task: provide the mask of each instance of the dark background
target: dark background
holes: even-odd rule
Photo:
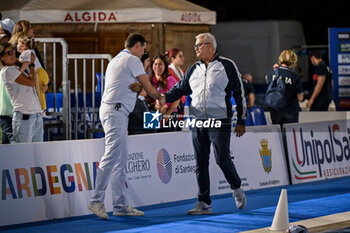
[[[330,0],[323,1],[319,0],[267,0],[253,1],[215,0],[188,0],[191,2],[217,12],[217,22],[230,21],[264,20],[296,20],[302,22],[307,45],[324,45],[328,44],[328,27],[350,27],[350,1]]]

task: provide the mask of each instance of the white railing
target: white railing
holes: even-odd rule
[[[68,51],[68,46],[66,42],[63,38],[36,38],[35,40],[41,43],[43,47],[43,51],[44,65],[47,69],[47,53],[48,55],[47,49],[47,45],[50,44],[52,45],[52,83],[54,99],[54,108],[53,113],[47,113],[49,114],[58,116],[62,118],[64,130],[64,139],[68,140],[71,139],[71,130],[70,109],[71,111],[70,104],[70,82],[68,79],[68,61],[67,57]],[[56,68],[57,64],[56,49],[56,44],[60,44],[62,48],[62,81],[63,109],[61,113],[57,111],[56,93],[57,89],[57,72]]]
[[[95,96],[96,90],[95,86],[96,72],[95,67],[96,69],[96,60],[99,60],[101,64],[100,68],[101,80],[101,98],[104,90],[104,75],[105,71],[104,68],[106,59],[108,63],[113,57],[109,54],[68,54],[67,57],[68,60],[74,60],[74,82],[75,104],[75,113],[74,118],[75,116],[74,125],[75,123],[74,131],[75,139],[79,138],[78,137],[78,128],[79,102],[79,96],[78,91],[79,93],[78,83],[79,77],[78,79],[79,70],[78,61],[80,60],[82,61],[83,89],[82,87],[83,99],[83,112],[82,117],[84,129],[84,138],[87,138],[88,131],[93,132],[94,130],[99,131],[96,127],[95,122],[97,118],[95,110],[96,109]],[[91,60],[91,82],[92,98],[91,96],[92,104],[92,111],[91,124],[92,124],[90,129],[88,129],[86,116],[87,114],[87,77],[86,73],[87,69],[87,60]]]

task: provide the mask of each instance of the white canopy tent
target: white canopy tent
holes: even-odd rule
[[[139,32],[147,39],[147,51],[153,56],[161,54],[171,48],[178,48],[185,54],[186,58],[183,68],[187,68],[197,60],[193,47],[195,36],[201,33],[210,31],[211,25],[216,24],[216,12],[202,7],[185,0],[0,0],[0,8],[3,18],[11,18],[16,22],[20,20],[28,20],[33,25],[36,38],[62,38],[68,43],[68,50],[70,54],[109,54],[113,56],[124,48],[124,41],[131,32]],[[74,77],[73,69],[69,69],[69,77]],[[60,71],[58,67],[57,79],[60,84]],[[82,77],[79,77],[79,81],[82,87]],[[51,47],[47,47],[48,52],[51,53]],[[86,71],[89,77],[91,71]],[[56,54],[58,61],[60,57]],[[50,69],[50,65],[45,68]]]
[[[35,24],[38,23],[138,23],[168,23],[191,24],[202,24],[212,25],[216,24],[216,12],[207,9],[184,0],[92,0],[31,0],[9,1],[1,0],[1,5],[3,18],[10,18],[16,21],[25,19]]]

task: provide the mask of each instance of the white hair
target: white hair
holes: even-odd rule
[[[217,43],[215,38],[214,35],[213,35],[210,33],[203,33],[198,35],[194,38],[199,39],[201,37],[203,37],[206,42],[208,42],[212,43],[214,49],[215,51],[217,47]]]

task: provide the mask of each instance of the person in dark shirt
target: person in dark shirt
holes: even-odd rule
[[[251,74],[247,73],[243,73],[245,74],[242,74],[242,78],[244,89],[245,95],[247,102],[247,108],[250,109],[254,106],[255,98],[254,87],[252,83],[253,78]]]
[[[298,122],[299,116],[299,107],[298,100],[300,103],[303,99],[303,92],[300,79],[292,70],[297,64],[298,58],[294,51],[290,50],[283,50],[280,55],[278,59],[279,65],[273,67],[278,67],[278,77],[276,77],[276,71],[274,70],[270,71],[266,77],[265,77],[268,84],[270,84],[275,78],[282,79],[285,83],[286,88],[285,89],[284,96],[287,100],[287,107],[282,110],[270,110],[271,119],[273,124],[280,124],[281,126],[285,123],[293,123]]]
[[[142,89],[136,100],[136,103],[133,112],[131,112],[129,116],[128,129],[128,134],[131,135],[138,134],[151,133],[155,133],[156,131],[152,129],[144,129],[143,126],[143,118],[144,112],[146,112],[150,111],[149,107],[146,102],[145,100],[145,96],[147,95],[144,89]]]
[[[327,111],[330,103],[332,99],[332,74],[330,68],[323,62],[322,57],[322,53],[317,50],[313,50],[310,55],[310,60],[315,69],[312,76],[313,80],[314,88],[311,96],[306,105],[312,111]]]

